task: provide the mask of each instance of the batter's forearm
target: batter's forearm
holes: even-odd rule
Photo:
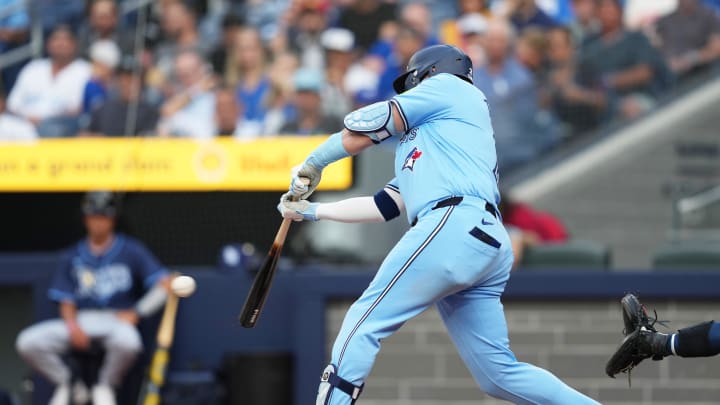
[[[371,138],[366,135],[345,129],[342,132],[342,144],[345,150],[351,155],[356,155],[374,144]]]

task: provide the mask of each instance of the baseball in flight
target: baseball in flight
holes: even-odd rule
[[[171,284],[171,288],[174,294],[181,298],[187,297],[193,294],[196,288],[196,282],[192,277],[184,275],[173,278]]]

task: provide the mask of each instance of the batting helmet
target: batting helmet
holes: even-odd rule
[[[107,191],[93,191],[86,193],[82,203],[82,210],[84,215],[100,215],[112,217],[116,217],[118,209],[117,202],[114,193]]]
[[[417,52],[411,57],[407,67],[406,72],[396,78],[393,83],[393,87],[398,94],[402,93],[416,86],[425,78],[440,73],[448,73],[453,74],[470,83],[473,84],[472,71],[472,62],[468,56],[461,50],[456,47],[448,45],[434,45],[425,48]]]

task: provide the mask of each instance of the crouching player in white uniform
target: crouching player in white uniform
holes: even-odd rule
[[[403,323],[435,304],[458,351],[482,390],[495,397],[521,404],[597,404],[593,400],[574,390],[545,370],[517,361],[509,346],[506,324],[500,299],[510,274],[513,261],[510,241],[498,215],[497,159],[488,106],[484,94],[472,85],[471,60],[456,47],[437,45],[421,50],[412,57],[406,72],[395,80],[394,87],[398,95],[389,101],[377,103],[350,113],[345,119],[345,130],[333,135],[313,152],[294,172],[290,191],[283,196],[278,207],[284,217],[299,220],[325,219],[349,222],[377,222],[397,217],[404,208],[412,226],[387,256],[370,285],[348,311],[332,350],[331,362],[322,375],[316,405],[342,405],[355,403],[370,372],[382,340],[401,327]],[[395,178],[373,197],[361,197],[328,204],[311,203],[305,200],[317,186],[322,170],[327,164],[357,153],[392,136],[399,137],[395,160]]]

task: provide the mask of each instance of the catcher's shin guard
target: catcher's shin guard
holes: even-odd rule
[[[364,385],[357,386],[342,378],[337,375],[335,365],[331,364],[325,368],[322,374],[317,396],[316,405],[328,405],[332,389],[335,387],[352,398],[351,404],[354,404],[361,393]]]

